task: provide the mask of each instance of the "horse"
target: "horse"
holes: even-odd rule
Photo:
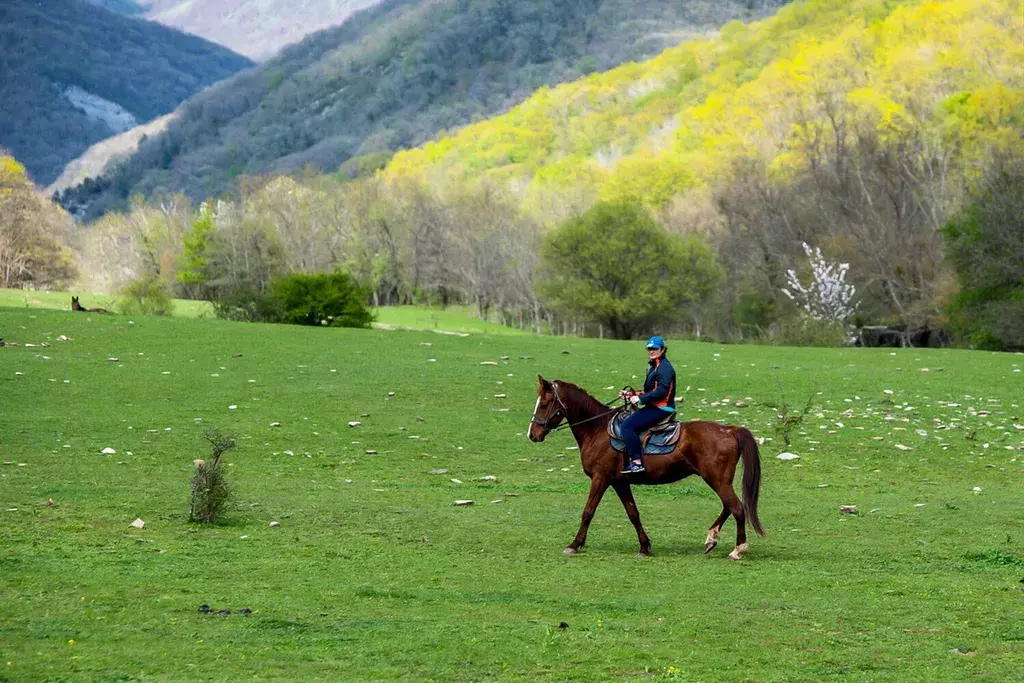
[[[74,311],[86,312],[101,313],[108,313],[109,311],[104,308],[95,308],[91,309],[81,306],[78,296],[72,296],[71,309]]]
[[[576,385],[559,380],[549,381],[539,375],[538,397],[527,435],[532,442],[540,442],[565,419],[578,444],[584,473],[592,480],[577,536],[564,550],[565,554],[576,555],[585,544],[590,523],[603,496],[609,486],[615,491],[637,533],[640,549],[638,557],[651,556],[651,542],[642,525],[630,484],[657,485],[673,483],[694,474],[699,475],[720,498],[723,506],[722,512],[708,530],[704,553],[708,554],[718,543],[723,525],[730,515],[736,520],[737,530],[736,547],[727,557],[739,561],[748,549],[744,522],[749,521],[759,536],[765,535],[757,510],[761,479],[761,464],[757,441],[747,428],[700,420],[684,422],[676,448],[666,455],[644,455],[645,472],[634,474],[622,474],[623,455],[612,447],[607,428],[615,409],[611,409]],[[739,459],[743,461],[742,502],[731,485]]]

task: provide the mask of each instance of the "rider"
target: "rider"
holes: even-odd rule
[[[645,345],[649,358],[649,368],[642,392],[620,391],[620,396],[639,408],[621,424],[621,433],[631,463],[622,471],[629,474],[643,472],[641,434],[652,426],[664,420],[667,412],[675,413],[675,370],[665,356],[667,349],[664,340],[661,336],[652,336]]]

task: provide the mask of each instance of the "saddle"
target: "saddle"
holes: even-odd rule
[[[667,454],[673,451],[677,446],[681,432],[682,423],[675,421],[675,413],[666,411],[666,418],[641,434],[644,455],[656,455]],[[625,452],[625,444],[621,436],[621,425],[628,415],[625,410],[621,410],[613,416],[608,425],[608,433],[610,437],[612,447],[619,452]]]

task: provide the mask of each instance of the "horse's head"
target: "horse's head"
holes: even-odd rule
[[[528,436],[532,442],[542,442],[548,433],[560,424],[562,420],[566,418],[566,409],[562,398],[558,392],[557,380],[551,383],[538,374],[539,385],[538,390],[538,397],[529,427]]]

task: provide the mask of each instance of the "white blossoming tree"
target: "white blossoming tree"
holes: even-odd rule
[[[823,256],[820,248],[813,249],[807,244],[803,242],[803,248],[810,261],[811,269],[811,278],[807,285],[803,284],[792,269],[787,270],[787,288],[782,289],[783,293],[792,300],[808,315],[816,321],[846,324],[857,308],[853,301],[856,290],[855,286],[845,281],[849,267],[849,263],[830,263]]]

